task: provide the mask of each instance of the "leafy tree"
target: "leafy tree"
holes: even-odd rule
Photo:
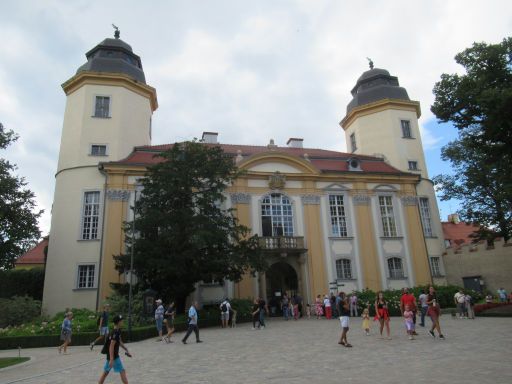
[[[5,269],[10,269],[14,267],[16,258],[28,250],[40,236],[40,232],[38,228],[38,219],[44,211],[34,212],[36,204],[34,200],[34,193],[25,188],[27,184],[23,178],[12,174],[16,167],[4,158],[0,158],[0,268]],[[0,149],[4,149],[17,140],[18,136],[12,130],[6,131],[0,122]]]
[[[136,204],[135,230],[137,234],[134,245],[134,268],[142,286],[155,289],[166,298],[175,298],[180,306],[184,304],[184,299],[195,289],[196,282],[228,279],[238,282],[247,271],[263,270],[266,264],[258,245],[257,236],[250,236],[250,228],[240,225],[231,210],[222,208],[225,197],[224,191],[241,174],[230,157],[226,156],[220,147],[207,145],[193,141],[176,144],[169,150],[158,155],[161,161],[148,169],[147,176],[142,181],[143,192]],[[130,258],[129,254],[117,257],[117,268],[121,271],[128,269]],[[125,223],[126,243],[132,244],[131,234],[134,223]]]
[[[455,171],[455,175],[439,175],[433,179],[441,193],[441,200],[448,200],[454,198],[462,200],[461,216],[465,220],[479,223],[481,227],[478,237],[489,240],[489,236],[502,236],[507,242],[512,233],[512,38],[506,38],[499,44],[476,43],[471,47],[456,55],[454,60],[465,68],[466,74],[442,74],[440,82],[436,83],[434,88],[435,100],[431,110],[441,122],[451,122],[459,131],[459,138],[442,148],[442,158],[451,162]]]

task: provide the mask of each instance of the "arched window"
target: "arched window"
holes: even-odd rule
[[[262,230],[262,236],[293,236],[293,220],[292,205],[289,198],[286,196],[278,193],[274,193],[264,197],[261,204]]]
[[[399,279],[404,278],[404,274],[402,261],[401,259],[396,257],[392,257],[387,260],[389,273],[389,277],[392,279]]]
[[[337,260],[336,261],[336,269],[337,279],[342,280],[352,279],[352,273],[351,260],[349,259],[339,259]]]

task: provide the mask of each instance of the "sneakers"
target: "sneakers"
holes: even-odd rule
[[[187,344],[186,340],[182,340],[183,345],[184,344]]]
[[[196,343],[201,343],[204,341],[200,340],[196,340]]]
[[[411,335],[407,338],[410,340],[414,340],[414,339],[412,335]]]
[[[90,350],[92,351],[94,346],[94,342],[91,342],[90,345]]]
[[[431,337],[435,338],[435,334],[434,334],[433,330],[429,330],[428,332],[430,336],[433,336]]]
[[[445,340],[445,337],[441,334],[440,333],[439,337],[441,340]]]
[[[261,326],[261,329],[265,329],[265,326]]]

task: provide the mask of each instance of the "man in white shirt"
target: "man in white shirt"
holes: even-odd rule
[[[464,317],[465,309],[465,294],[464,294],[462,289],[460,289],[454,296],[454,301],[457,307],[457,309],[459,313],[459,318],[463,318]]]
[[[228,326],[229,318],[231,307],[229,302],[227,298],[220,304],[220,306],[219,307],[221,311],[221,316],[222,328],[227,328]]]

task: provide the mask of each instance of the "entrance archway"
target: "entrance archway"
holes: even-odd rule
[[[286,293],[290,297],[298,293],[298,277],[294,268],[288,263],[280,261],[281,262],[274,263],[265,273],[267,290],[266,295],[271,308],[274,308],[276,312],[280,312],[280,303],[282,296]]]

